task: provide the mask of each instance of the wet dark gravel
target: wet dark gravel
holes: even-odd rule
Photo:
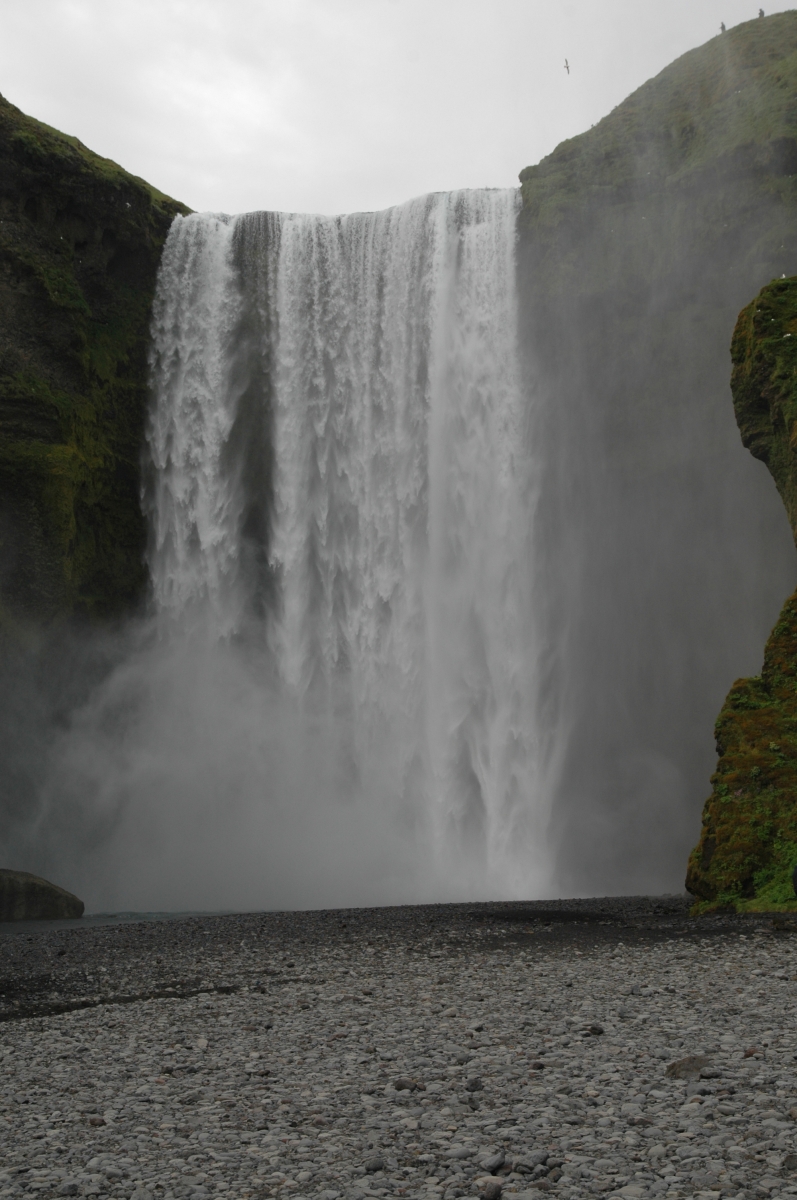
[[[78,1195],[111,1200],[204,1200],[211,1196],[337,1200],[402,1197],[454,1200],[459,1196],[636,1200],[737,1197],[742,1200],[797,1196],[797,1039],[793,1018],[797,964],[792,920],[728,914],[693,920],[684,896],[406,907],[347,911],[221,915],[0,928],[0,1199]]]
[[[469,945],[535,945],[541,948],[610,944],[620,938],[629,944],[671,937],[715,937],[741,926],[771,927],[771,920],[727,915],[696,920],[689,917],[689,897],[676,896],[418,906],[312,912],[209,915],[98,924],[83,921],[0,925],[0,1021],[149,997],[272,987],[274,977],[267,974],[270,957],[294,946],[333,941],[341,947],[385,943],[410,955]]]

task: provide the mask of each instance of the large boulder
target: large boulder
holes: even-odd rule
[[[69,919],[80,918],[84,911],[84,903],[71,893],[31,873],[0,868],[0,921],[43,919]]]

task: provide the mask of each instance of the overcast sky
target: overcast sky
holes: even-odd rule
[[[72,135],[195,209],[234,212],[262,208],[332,213],[385,207],[431,190],[516,185],[518,170],[548,154],[561,140],[585,130],[680,54],[716,35],[723,20],[729,27],[757,16],[758,4],[747,0],[3,0],[0,42],[0,92],[26,112]],[[783,11],[791,5],[765,5],[767,12]]]

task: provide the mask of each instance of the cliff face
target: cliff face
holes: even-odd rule
[[[734,677],[758,670],[761,646],[796,578],[789,530],[765,467],[745,453],[734,424],[727,383],[727,336],[742,305],[772,278],[797,275],[797,12],[742,24],[674,63],[589,131],[522,173],[519,278],[529,400],[527,437],[546,449],[533,483],[529,520],[543,715],[552,735],[540,743],[540,775],[553,812],[551,830],[562,891],[664,891],[680,885],[714,760],[710,728]],[[146,345],[149,311],[161,247],[178,205],[85,148],[0,103],[0,629],[64,615],[107,616],[134,605],[145,583],[138,475],[146,400]],[[12,684],[0,688],[0,767],[8,822],[35,811],[43,753],[37,738],[85,695],[74,681],[106,669],[102,660],[88,670],[82,645],[58,669],[12,665]],[[770,433],[752,388],[751,446],[764,447],[791,512],[792,486],[781,436]],[[762,688],[789,695],[783,655],[768,653],[771,666],[750,688],[745,712],[765,713]]]
[[[538,502],[539,573],[547,583],[541,636],[549,682],[547,700],[559,741],[551,764],[552,832],[563,891],[671,890],[680,884],[715,759],[710,731],[733,678],[759,669],[761,646],[796,578],[786,521],[765,470],[739,443],[728,387],[728,338],[740,309],[772,278],[797,274],[797,12],[747,22],[680,58],[588,131],[522,174],[520,272],[529,381],[548,448]]]
[[[101,616],[125,610],[140,597],[145,580],[143,557],[145,533],[139,502],[139,470],[146,397],[146,348],[150,309],[161,248],[174,214],[188,210],[65,135],[27,117],[0,97],[0,537],[0,628],[67,615]]]
[[[726,699],[715,728],[718,758],[711,794],[705,806],[700,840],[688,860],[687,887],[706,908],[727,905],[750,908],[797,907],[791,876],[797,861],[797,592],[786,603],[768,641],[761,676],[737,680]],[[797,538],[795,470],[797,463],[797,278],[774,281],[739,315],[732,343],[734,409],[744,445],[769,467],[787,511],[793,534]]]

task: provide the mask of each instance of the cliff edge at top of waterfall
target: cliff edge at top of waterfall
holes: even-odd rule
[[[77,141],[29,117],[0,96],[0,516],[0,626],[7,630],[29,620],[48,621],[61,614],[104,615],[129,607],[143,590],[145,530],[139,503],[140,450],[146,397],[146,351],[150,311],[161,248],[175,213],[189,210]]]
[[[544,244],[543,263],[551,269],[551,287],[589,289],[592,277],[580,261],[568,261],[567,248],[571,239],[583,231],[584,222],[611,243],[613,232],[634,242],[638,235],[661,233],[661,208],[670,208],[670,222],[690,219],[685,207],[707,191],[716,203],[706,217],[704,235],[710,240],[723,237],[730,250],[734,224],[724,209],[737,207],[733,191],[742,180],[750,203],[761,188],[775,199],[790,200],[797,170],[797,10],[743,23],[682,56],[637,90],[590,130],[559,145],[547,158],[521,172],[524,230],[535,230]],[[668,246],[657,249],[653,238],[645,254],[666,259]],[[628,208],[641,210],[630,226],[622,218]],[[621,252],[613,276],[627,264],[628,254]]]
[[[797,861],[797,592],[787,600],[766,645],[762,675],[734,682],[715,725],[718,759],[711,794],[704,807],[701,837],[688,862],[687,887],[698,899],[698,911],[729,907],[741,910],[797,909],[792,875]],[[768,466],[786,508],[793,533],[797,538],[797,437],[797,277],[773,281],[740,313],[732,343],[734,409],[744,445]]]

